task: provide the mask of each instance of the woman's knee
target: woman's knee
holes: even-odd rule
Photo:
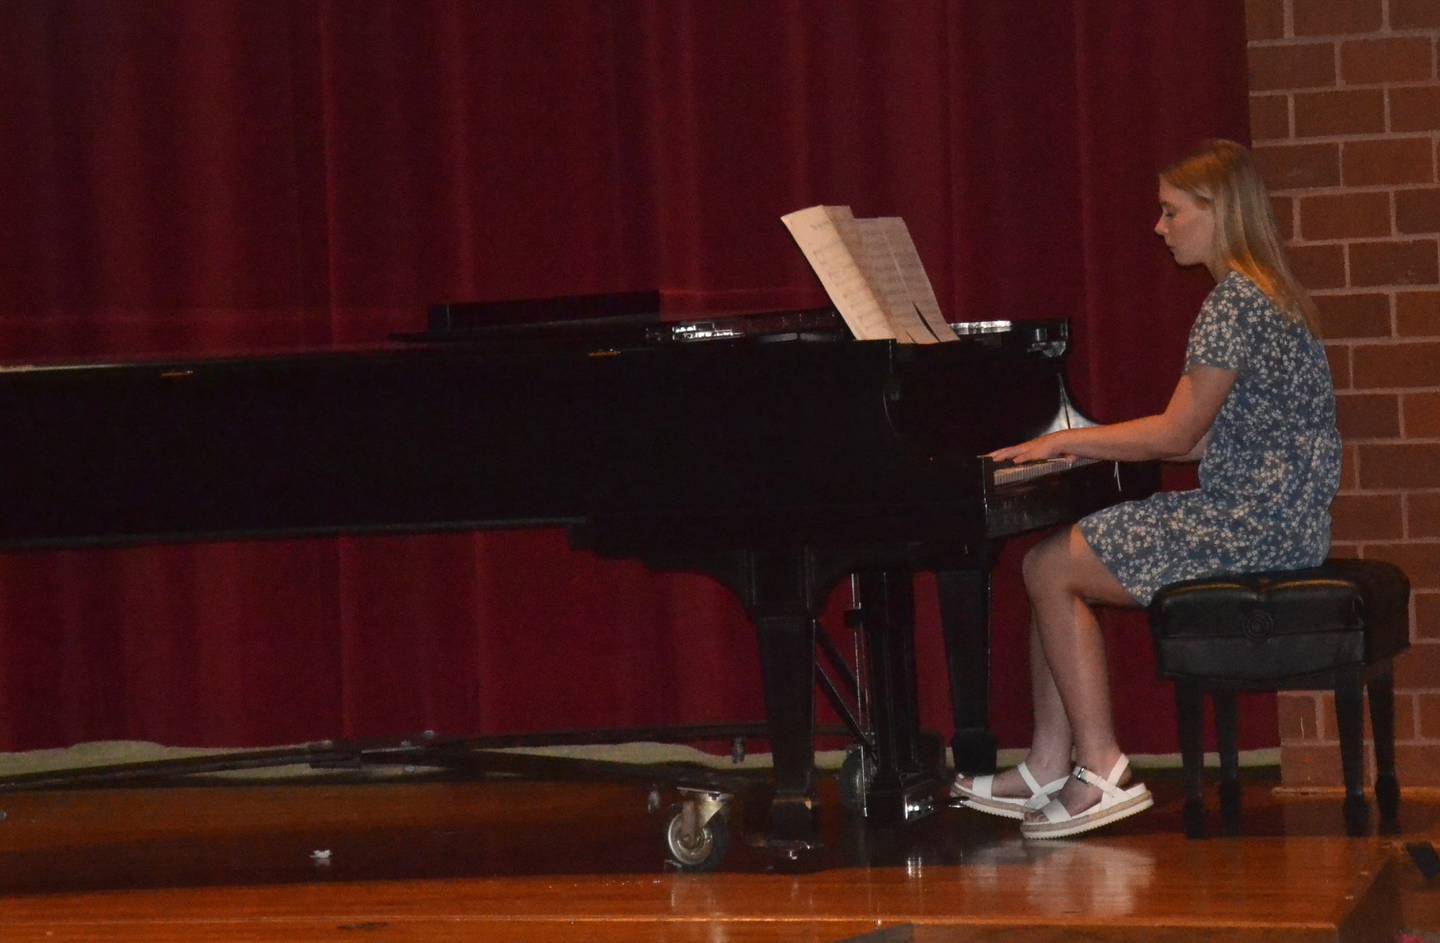
[[[1049,535],[1028,550],[1022,560],[1022,578],[1027,591],[1032,597],[1037,593],[1063,586],[1068,556],[1068,532],[1063,530]]]

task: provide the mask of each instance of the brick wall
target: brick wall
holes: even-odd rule
[[[1402,786],[1440,786],[1440,234],[1440,0],[1247,0],[1252,138],[1298,273],[1316,297],[1336,385],[1344,453],[1341,493],[1334,506],[1335,555],[1391,560],[1406,570],[1413,584],[1411,650],[1397,662],[1397,753]],[[1282,774],[1285,785],[1339,785],[1341,776],[1332,696],[1301,693],[1280,696]]]

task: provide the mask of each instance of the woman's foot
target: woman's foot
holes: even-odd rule
[[[958,773],[949,791],[952,805],[1010,818],[1022,819],[1028,811],[1045,805],[1068,781],[1063,768],[1053,771],[1054,775],[1036,775],[1025,761],[1014,768],[998,774],[972,777]]]
[[[1078,815],[1098,804],[1104,794],[1099,787],[1067,775],[1066,779],[1061,788],[1053,796],[1070,816]],[[1117,751],[1088,767],[1085,763],[1077,761],[1077,768],[1110,771],[1124,755]],[[1046,821],[1038,806],[1024,817],[1026,821]],[[1133,773],[1128,767],[1128,762],[1117,785],[1127,786],[1133,778]]]
[[[1153,805],[1153,798],[1143,783],[1133,783],[1128,758],[1121,753],[1105,774],[1096,774],[1092,768],[1077,765],[1071,777],[1048,803],[1037,809],[1027,811],[1023,818],[1021,829],[1024,837],[1039,839],[1068,837],[1086,832],[1137,814]]]

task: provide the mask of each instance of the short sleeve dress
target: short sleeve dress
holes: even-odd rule
[[[1334,393],[1323,345],[1307,329],[1285,316],[1249,278],[1232,271],[1210,292],[1190,332],[1185,370],[1204,364],[1238,372],[1237,379],[1211,428],[1211,439],[1199,467],[1199,490],[1158,493],[1147,499],[1111,506],[1082,519],[1078,526],[1092,549],[1130,594],[1146,605],[1161,586],[1175,581],[1226,572],[1307,567],[1323,561],[1330,544],[1330,505],[1339,484],[1341,448],[1336,426]]]

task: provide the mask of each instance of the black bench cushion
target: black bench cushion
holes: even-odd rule
[[[1309,569],[1220,575],[1171,584],[1157,592],[1148,610],[1160,677],[1169,679],[1192,678],[1246,682],[1279,681],[1348,666],[1364,666],[1392,656],[1408,647],[1408,580],[1398,567],[1379,561],[1337,559]]]

